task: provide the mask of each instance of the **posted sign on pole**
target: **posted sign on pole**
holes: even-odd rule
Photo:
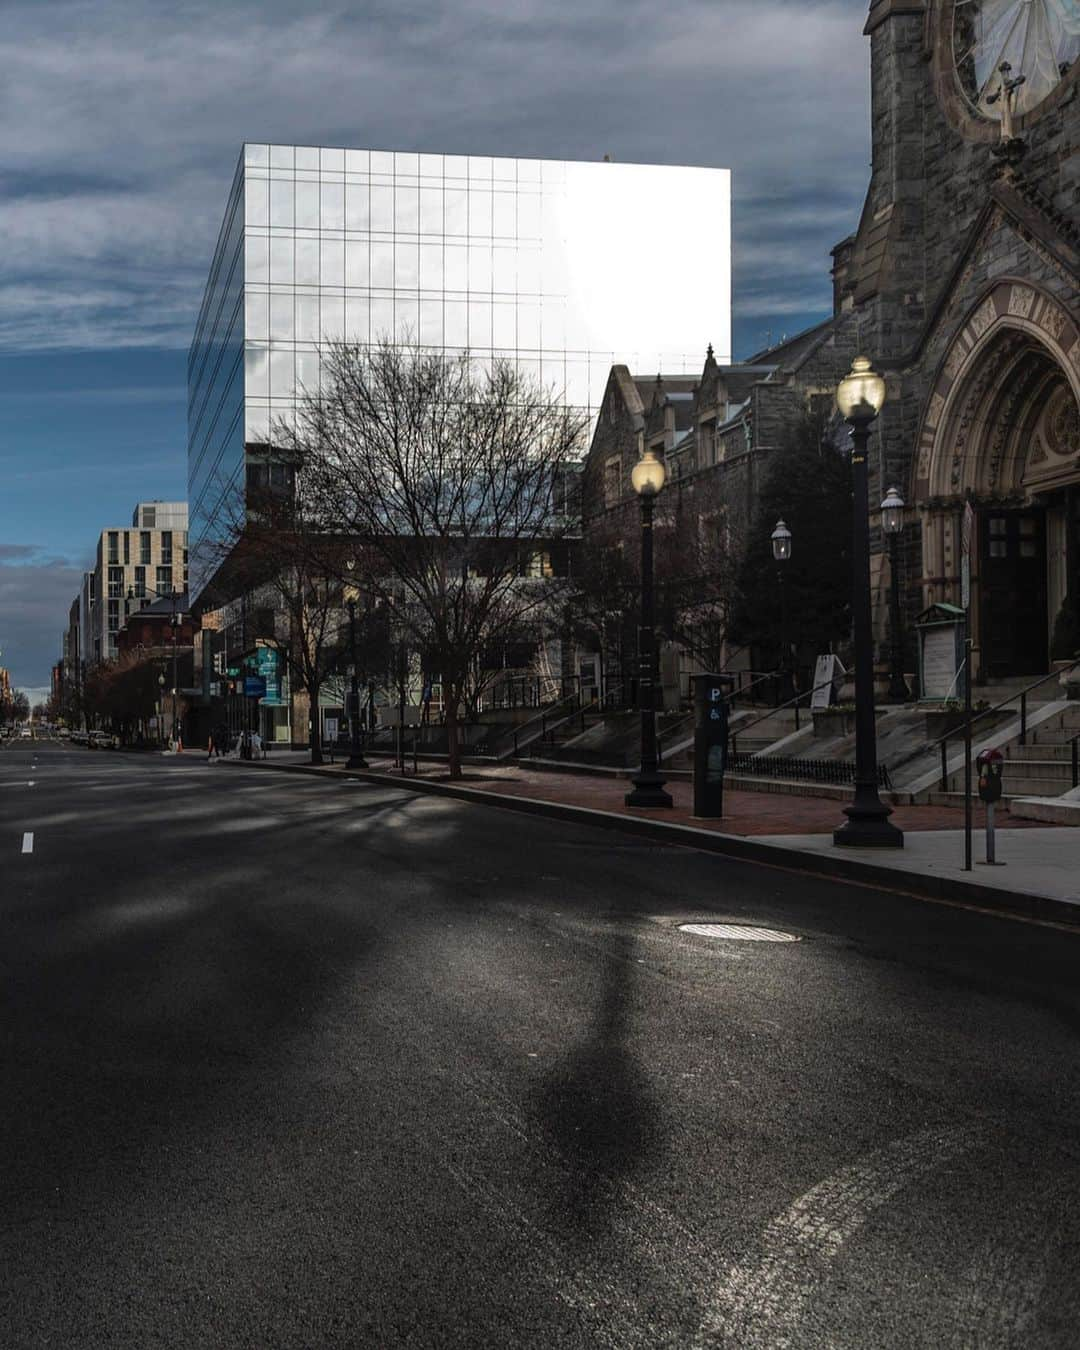
[[[694,815],[703,818],[721,818],[723,813],[723,786],[727,752],[729,705],[728,698],[734,683],[733,677],[721,675],[702,675],[695,678],[694,809]]]

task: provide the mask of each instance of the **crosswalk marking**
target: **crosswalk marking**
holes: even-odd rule
[[[22,849],[22,854],[29,854],[33,852],[33,846],[34,836],[33,832],[26,832],[23,834]]]

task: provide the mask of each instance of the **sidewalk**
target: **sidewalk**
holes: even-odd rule
[[[707,822],[692,817],[692,787],[684,782],[668,783],[675,807],[656,811],[626,808],[623,799],[630,782],[568,773],[535,772],[518,765],[466,766],[464,778],[451,784],[444,763],[420,763],[418,774],[401,773],[386,756],[370,756],[368,771],[346,771],[343,757],[321,767],[311,766],[308,752],[273,751],[264,762],[231,761],[241,767],[268,768],[338,779],[353,778],[480,802],[487,796],[498,796],[503,807],[645,835],[657,842],[701,848],[741,859],[897,890],[942,902],[1011,913],[1060,925],[1080,926],[1080,831],[1011,817],[1007,811],[999,811],[997,857],[1004,866],[988,867],[977,862],[984,855],[983,810],[976,805],[972,871],[963,871],[963,810],[952,806],[900,806],[891,817],[905,832],[904,850],[838,849],[832,842],[832,829],[843,821],[842,802],[735,790],[725,793],[725,818]]]

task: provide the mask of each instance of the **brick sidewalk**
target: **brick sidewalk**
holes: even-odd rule
[[[844,822],[844,802],[810,797],[732,790],[725,793],[725,815],[720,821],[703,821],[692,816],[692,784],[682,781],[668,782],[667,788],[676,803],[672,809],[643,810],[624,806],[624,795],[633,787],[629,780],[568,773],[531,772],[520,765],[482,767],[466,765],[460,784],[474,790],[521,796],[709,829],[745,837],[774,835],[827,834]],[[964,813],[958,806],[904,806],[895,807],[891,820],[905,831],[931,831],[963,829]],[[449,779],[444,764],[421,763],[419,773],[401,775],[393,769],[393,760],[370,756],[370,771],[389,774],[406,786],[412,778],[448,783]],[[1005,808],[997,813],[997,828],[1027,828],[1046,824],[1015,818]],[[977,828],[983,824],[982,806],[976,804],[974,820]],[[326,771],[339,774],[345,771],[340,762]],[[307,756],[297,756],[297,763],[307,762]]]

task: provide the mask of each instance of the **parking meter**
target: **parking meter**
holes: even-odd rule
[[[1002,793],[1002,779],[1004,759],[1000,751],[994,748],[980,753],[975,761],[978,772],[978,785],[979,797],[984,803],[993,804],[1000,800]]]
[[[994,822],[995,804],[1001,799],[1003,785],[1002,780],[1004,759],[1000,751],[995,748],[979,753],[976,759],[979,797],[986,804],[986,864],[997,866],[995,852],[995,826]]]
[[[721,818],[723,813],[723,786],[727,752],[729,707],[728,697],[735,681],[731,676],[707,674],[694,677],[695,703],[694,776],[694,815],[703,818]]]

